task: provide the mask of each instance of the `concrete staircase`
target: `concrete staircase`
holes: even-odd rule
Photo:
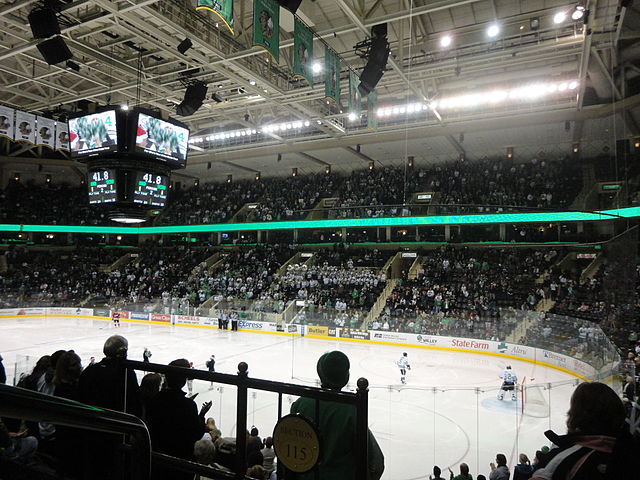
[[[110,265],[100,265],[100,271],[106,273],[110,273],[117,270],[128,263],[133,259],[137,257],[138,254],[126,253]]]
[[[370,310],[365,317],[364,321],[360,328],[363,329],[368,329],[369,325],[378,317],[383,310],[386,304],[387,300],[392,293],[398,283],[398,279],[388,279],[385,287]]]

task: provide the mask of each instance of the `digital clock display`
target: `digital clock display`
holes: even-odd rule
[[[113,169],[103,169],[99,170],[89,171],[87,175],[89,204],[95,204],[112,203],[117,202],[116,171]]]
[[[164,207],[167,199],[168,183],[169,180],[167,176],[144,171],[135,172],[133,191],[133,203],[137,204],[146,205],[157,207]]]

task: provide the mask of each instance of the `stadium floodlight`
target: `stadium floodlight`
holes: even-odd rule
[[[574,9],[571,15],[571,18],[576,21],[582,19],[585,13],[585,7],[582,5],[577,5]]]
[[[358,118],[357,117],[356,113],[352,112],[351,111],[348,115],[348,119],[353,122],[354,121]]]
[[[568,83],[568,88],[572,90],[576,89],[578,85],[578,82],[576,81],[572,81]]]
[[[444,48],[446,48],[450,46],[452,42],[452,37],[449,35],[444,35],[440,40],[440,46]]]
[[[497,24],[493,24],[489,26],[487,30],[487,34],[490,38],[494,38],[495,37],[499,34],[500,30],[499,26]]]
[[[553,18],[553,22],[556,24],[560,24],[564,22],[565,21],[567,16],[565,11],[560,11],[555,14]]]
[[[319,73],[322,71],[322,67],[320,63],[321,62],[314,62],[312,65],[312,69],[313,73]]]

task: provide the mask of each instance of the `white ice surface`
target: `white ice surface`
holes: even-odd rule
[[[333,340],[324,340],[247,332],[223,332],[212,329],[150,325],[123,321],[119,330],[103,320],[52,317],[0,319],[0,350],[8,374],[8,383],[12,383],[15,361],[26,355],[37,358],[60,349],[75,349],[86,366],[91,356],[102,359],[102,345],[109,334],[123,334],[129,340],[129,358],[141,360],[144,347],[152,349],[152,362],[167,363],[177,358],[186,358],[203,370],[210,354],[216,354],[216,371],[234,374],[240,361],[248,362],[250,377],[304,384],[315,384],[317,378],[315,367],[318,357],[328,350],[342,350],[351,360],[351,379],[348,389],[355,389],[355,381],[362,376],[370,381],[369,424],[385,455],[386,470],[383,478],[393,480],[426,479],[435,463],[445,470],[450,465],[457,475],[459,462],[468,463],[474,476],[480,473],[487,475],[496,453],[505,453],[510,466],[516,463],[518,453],[524,452],[531,458],[542,445],[548,444],[542,432],[550,428],[564,434],[565,415],[574,386],[573,377],[560,371],[525,362],[487,355]],[[225,436],[235,436],[235,389],[231,386],[216,385],[211,391],[207,382],[194,381],[194,391],[199,392],[197,403],[212,399],[214,406],[210,412]],[[501,403],[496,397],[500,381],[498,376],[508,361],[520,378],[534,378],[531,384],[538,386],[535,397],[539,404],[530,412],[539,416],[521,415],[520,400],[512,402],[508,394]],[[259,391],[250,393],[248,423],[259,428],[263,437],[270,435],[277,418],[277,394]],[[408,373],[407,385],[401,385],[396,360],[407,350],[412,368]],[[293,397],[283,396],[283,412],[287,413]],[[564,384],[549,389],[545,386],[556,381]]]

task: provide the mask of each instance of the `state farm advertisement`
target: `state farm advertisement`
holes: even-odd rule
[[[167,323],[171,323],[171,314],[165,314],[151,313],[151,318],[149,319],[153,322]]]

